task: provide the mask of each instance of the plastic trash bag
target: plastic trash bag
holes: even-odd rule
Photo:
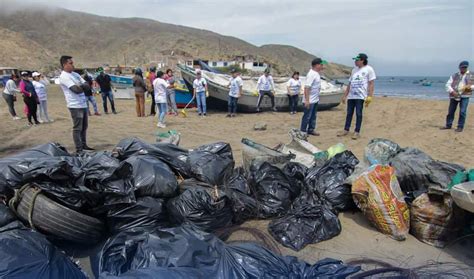
[[[156,142],[165,143],[170,143],[178,146],[179,145],[181,136],[180,133],[175,130],[170,130],[166,132],[157,132],[156,135]]]
[[[432,159],[430,156],[420,150],[413,148],[406,148],[393,157],[390,161],[390,165],[395,168],[395,173],[396,175],[402,190],[405,194],[413,197],[415,192],[427,192],[430,188],[437,189],[446,189],[451,181],[453,176],[459,171],[464,171],[463,167],[458,165],[444,162]]]
[[[251,190],[246,178],[244,174],[244,171],[242,167],[241,167],[234,169],[232,176],[224,182],[225,189],[230,189],[238,191],[242,193],[250,195],[251,194]]]
[[[464,226],[464,211],[455,205],[452,198],[449,194],[439,195],[431,195],[424,193],[415,199],[412,204],[410,212],[411,222],[410,233],[423,242],[438,247],[443,247],[458,237]]]
[[[164,200],[151,197],[143,197],[137,199],[136,203],[120,205],[109,211],[106,218],[109,231],[114,234],[128,229],[147,228],[151,229],[165,227],[169,225],[169,222]]]
[[[242,147],[242,153],[243,167],[245,172],[248,177],[250,173],[250,169],[252,165],[258,165],[264,162],[266,162],[279,167],[282,167],[297,156],[294,154],[285,154],[276,150],[270,148],[266,146],[245,138],[241,139]]]
[[[0,227],[2,227],[18,219],[16,217],[14,214],[9,208],[8,206],[2,203],[0,203]]]
[[[61,252],[54,246],[41,234],[25,228],[18,220],[0,228],[0,278],[27,278],[56,279],[69,278],[73,279],[78,278],[82,279],[87,277],[79,268],[76,264],[71,261],[66,255]]]
[[[328,155],[328,159],[330,159],[334,157],[334,156],[343,152],[347,150],[346,146],[345,145],[341,143],[338,143],[334,145],[329,147],[327,150]]]
[[[352,205],[350,188],[343,183],[352,172],[358,163],[357,158],[349,151],[344,151],[343,153],[339,153],[329,160],[320,168],[314,167],[309,170],[306,176],[303,190],[299,196],[295,199],[290,209],[284,217],[272,221],[269,225],[269,231],[276,240],[283,245],[298,251],[305,247],[306,245],[326,240],[338,235],[341,230],[341,225],[337,216],[338,212]]]
[[[396,143],[387,139],[379,138],[373,138],[368,144],[365,148],[365,159],[368,164],[373,165],[379,164],[380,165],[388,165],[391,159],[402,150],[400,146]]]
[[[305,179],[308,169],[305,165],[299,163],[293,162],[289,162],[284,166],[282,170],[285,175],[288,179],[290,183],[295,190],[295,196],[299,196],[301,189],[305,188],[304,187]]]
[[[280,145],[277,150],[285,154],[292,154],[296,157],[290,161],[300,163],[308,167],[313,167],[315,159],[313,155],[314,154],[322,151],[307,141],[307,136],[300,131],[296,129],[292,129],[289,133],[290,139],[290,143]]]
[[[232,202],[225,192],[220,190],[216,187],[208,187],[194,186],[186,189],[178,196],[169,200],[167,206],[169,212],[170,220],[177,224],[190,223],[205,231],[212,232],[220,228],[231,226],[233,217]]]
[[[394,171],[393,167],[377,165],[361,175],[352,185],[352,193],[354,201],[359,208],[374,226],[383,233],[388,235],[397,240],[405,240],[410,228],[410,213],[408,207],[403,198],[404,196],[401,190]]]
[[[333,158],[329,159],[321,168],[314,167],[309,170],[305,181],[312,190],[318,192],[318,196],[326,201],[325,203],[331,206],[335,211],[341,211],[351,207],[352,203],[351,189],[344,182],[352,173],[359,161],[351,151],[346,151],[336,154]]]
[[[133,231],[123,232],[113,237],[107,241],[100,255],[100,273],[102,278],[115,278],[110,276],[119,276],[116,278],[130,278],[131,274],[149,274],[154,270],[161,274],[172,275],[166,278],[195,278],[198,274],[200,278],[300,278],[344,278],[360,270],[358,266],[348,266],[339,261],[331,259],[325,259],[311,265],[289,256],[279,256],[268,250],[253,243],[226,244],[213,235],[205,233],[187,226],[176,227],[178,228],[161,229],[150,232],[144,231]],[[188,276],[194,269],[198,270],[193,277]]]
[[[136,197],[150,196],[157,198],[168,198],[176,196],[178,193],[178,183],[176,177],[168,165],[153,156],[147,155],[135,155],[137,156],[132,156],[125,160],[125,162],[129,163],[133,170],[132,181]]]
[[[234,214],[233,223],[238,224],[242,223],[247,220],[252,219],[257,217],[258,209],[257,205],[258,203],[248,182],[243,173],[244,172],[243,168],[234,169],[233,175],[224,183],[223,188],[228,197],[231,199],[233,212]]]
[[[189,154],[188,150],[179,147],[173,144],[167,143],[162,143],[150,144],[137,138],[127,138],[121,140],[113,150],[113,156],[121,160],[124,160],[133,155],[143,155],[147,154],[159,159],[168,164],[173,171],[184,178],[188,178],[191,177],[190,167],[187,161]]]
[[[253,162],[250,171],[249,184],[250,182],[251,187],[255,192],[254,194],[258,203],[258,218],[268,218],[281,216],[287,212],[292,202],[300,192],[298,185],[292,185],[290,181],[281,169],[273,165],[266,162],[260,164],[259,162]]]
[[[210,144],[201,146],[194,150],[190,151],[188,159],[188,164],[190,165],[192,176],[203,182],[213,185],[222,185],[232,174],[234,166],[234,161],[231,148],[228,143],[220,142]]]

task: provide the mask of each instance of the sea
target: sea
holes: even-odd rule
[[[448,81],[449,77],[422,77],[424,76],[416,77],[412,76],[408,77],[394,76],[378,76],[375,82],[375,96],[389,96],[403,98],[428,99],[437,100],[448,100],[449,98],[448,94],[445,89],[446,82]],[[474,102],[474,98],[470,97],[470,102]],[[424,81],[426,85],[431,84],[428,86],[423,86]]]

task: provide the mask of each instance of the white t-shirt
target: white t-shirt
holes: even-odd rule
[[[300,93],[301,89],[301,81],[299,80],[300,79],[296,80],[293,78],[291,78],[287,83],[287,87],[289,87],[290,94],[293,95],[298,95]]]
[[[85,94],[81,93],[77,94],[71,91],[69,88],[75,85],[80,85],[86,81],[78,74],[74,72],[69,73],[62,70],[59,80],[60,86],[64,93],[68,109],[69,108],[87,108],[87,103]]]
[[[243,85],[243,82],[240,76],[235,77],[237,78],[232,78],[230,82],[230,87],[229,96],[234,97],[238,97],[238,96],[240,92],[240,87],[244,86]]]
[[[169,85],[167,81],[161,78],[156,78],[153,82],[154,91],[155,101],[157,103],[167,103],[167,98],[166,96],[167,92],[167,88]]]
[[[204,92],[206,91],[205,86],[207,83],[205,79],[201,77],[202,78],[198,79],[196,78],[193,82],[193,88],[196,89],[196,93],[200,92]]]
[[[257,84],[257,90],[268,91],[274,89],[274,82],[272,76],[267,76],[263,75],[259,77]]]
[[[46,87],[44,83],[40,81],[33,80],[32,83],[34,87],[38,97],[40,101],[46,101],[47,99],[47,94]]]
[[[368,65],[361,68],[355,67],[352,71],[350,79],[349,77],[350,91],[348,95],[348,99],[360,99],[365,100],[368,95],[368,85],[369,81],[375,80],[376,76],[374,71],[372,67]]]
[[[311,68],[306,77],[305,84],[305,88],[310,88],[310,92],[309,97],[310,104],[318,103],[319,102],[319,98],[321,86],[321,79],[320,74],[316,71],[312,69]]]

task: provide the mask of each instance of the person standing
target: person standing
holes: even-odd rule
[[[299,79],[299,72],[295,71],[292,76],[290,80],[287,83],[287,89],[289,102],[289,106],[290,114],[296,114],[297,112],[298,100],[301,89],[301,82]]]
[[[38,97],[34,87],[32,83],[29,79],[27,72],[22,72],[21,75],[22,78],[19,85],[21,94],[23,95],[23,99],[27,109],[28,126],[35,126],[41,123],[37,120],[37,111]],[[31,121],[34,120],[34,123]]]
[[[111,79],[109,75],[105,73],[103,68],[101,66],[98,70],[99,74],[96,78],[96,82],[99,84],[101,92],[103,102],[103,106],[105,114],[108,114],[107,101],[108,98],[109,100],[111,105],[112,113],[116,115],[116,111],[114,103],[114,97],[112,92],[112,88]]]
[[[147,90],[150,95],[151,93],[152,100],[150,114],[150,116],[155,116],[156,114],[156,107],[154,90],[153,85],[156,78],[156,67],[151,66],[150,69],[146,82],[147,84]]]
[[[173,85],[168,84],[168,83],[164,78],[164,74],[162,71],[158,71],[156,75],[156,79],[155,79],[153,84],[156,104],[158,108],[159,112],[158,122],[157,127],[162,128],[166,128],[165,119],[165,117],[167,113],[167,93],[168,89],[172,88]]]
[[[94,115],[99,116],[101,115],[98,110],[97,103],[94,96],[93,87],[93,80],[91,76],[86,72],[85,74],[84,72],[83,78],[89,86],[85,88],[84,93],[86,98],[88,115],[91,116],[89,105],[90,102],[93,106],[94,111]]]
[[[240,73],[237,69],[233,69],[231,70],[232,78],[230,81],[229,85],[230,91],[229,89],[228,109],[228,113],[226,117],[234,117],[236,116],[237,108],[238,98],[240,98],[243,92],[243,82],[241,76],[240,78]]]
[[[354,59],[355,67],[352,71],[347,88],[342,99],[342,103],[346,103],[347,99],[347,112],[344,130],[336,135],[340,137],[348,135],[349,133],[353,116],[355,109],[356,115],[356,122],[355,131],[352,137],[353,140],[360,138],[360,132],[362,124],[364,102],[366,107],[371,103],[374,93],[374,87],[376,76],[373,68],[368,65],[368,56],[363,53],[359,53]]]
[[[305,83],[304,96],[304,113],[302,118],[300,130],[310,135],[319,136],[320,134],[315,131],[316,127],[316,123],[317,111],[321,87],[321,78],[320,73],[324,68],[324,66],[328,63],[320,58],[314,58],[311,63],[312,67],[309,71],[306,77]]]
[[[143,78],[143,74],[141,69],[137,68],[136,70],[135,68],[135,74],[133,78],[133,84],[135,92],[136,104],[136,109],[137,117],[145,117],[145,93],[147,90],[145,82]]]
[[[168,114],[172,114],[176,116],[178,115],[178,111],[176,101],[176,95],[174,87],[169,89],[168,88],[167,96],[168,110]],[[175,78],[171,69],[167,69],[164,78],[170,85],[174,85],[175,83]]]
[[[196,78],[193,82],[193,94],[197,101],[198,113],[199,116],[201,116],[205,117],[207,115],[206,100],[208,90],[208,86],[206,81],[202,76],[201,70],[197,69],[199,70],[196,70]]]
[[[459,71],[451,76],[446,84],[446,90],[449,94],[450,100],[448,111],[448,115],[446,117],[446,125],[440,129],[442,130],[451,129],[454,120],[456,109],[459,104],[460,109],[458,123],[457,128],[454,132],[462,132],[464,128],[465,122],[467,115],[467,110],[470,99],[469,99],[472,94],[472,90],[474,89],[474,75],[470,73],[468,69],[469,65],[469,61],[462,61],[459,65]]]
[[[39,103],[40,112],[39,115],[39,121],[40,123],[44,123],[53,122],[49,117],[48,113],[47,104],[47,91],[45,82],[41,79],[41,74],[37,72],[33,72],[32,75],[33,79],[32,83],[34,87],[38,97]]]
[[[61,56],[60,61],[62,71],[59,78],[60,86],[65,96],[67,106],[70,112],[73,124],[73,138],[77,154],[81,153],[85,150],[95,150],[88,146],[86,138],[87,134],[88,122],[87,101],[84,93],[88,88],[89,86],[85,80],[78,74],[74,72],[74,64],[71,56]]]
[[[268,68],[264,70],[264,74],[258,79],[257,86],[257,90],[259,94],[256,111],[260,113],[260,106],[263,99],[265,95],[269,96],[271,100],[272,108],[273,111],[277,111],[275,104],[274,88],[275,88],[273,79],[271,75],[270,74],[270,69]]]
[[[5,88],[2,95],[8,105],[9,111],[14,120],[19,120],[22,118],[17,116],[14,106],[14,101],[15,103],[17,99],[15,94],[20,93],[20,91],[17,87],[17,83],[19,80],[19,76],[16,74],[12,74],[10,78],[7,82],[5,86]]]

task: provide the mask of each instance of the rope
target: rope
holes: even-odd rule
[[[41,189],[37,188],[33,188],[34,191],[31,203],[29,208],[28,209],[28,220],[29,224],[32,229],[37,230],[34,225],[33,222],[32,218],[34,207],[35,202],[37,197],[41,192]]]
[[[14,195],[12,199],[10,199],[8,204],[10,209],[15,213],[15,215],[19,216],[17,209],[18,205],[21,200],[23,196],[23,192],[28,189],[31,188],[33,189],[33,194],[31,203],[28,208],[28,217],[27,215],[28,222],[31,228],[36,230],[35,226],[34,226],[32,218],[33,214],[34,206],[37,196],[41,193],[41,189],[35,187],[29,184],[27,184],[23,186],[18,190],[16,190]]]

